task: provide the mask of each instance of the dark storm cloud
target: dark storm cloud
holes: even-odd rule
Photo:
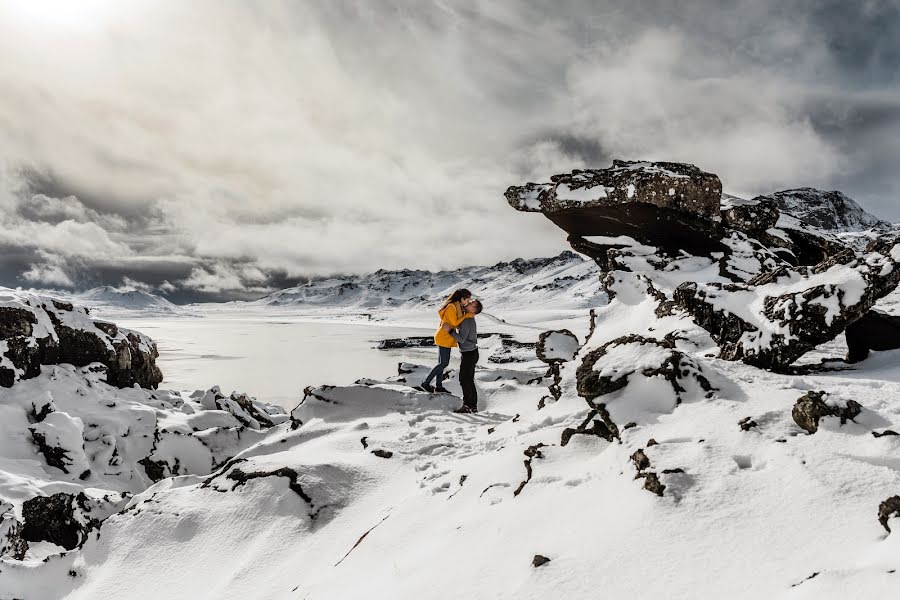
[[[314,275],[402,267],[439,268],[555,253],[565,246],[564,235],[545,220],[510,211],[501,194],[507,186],[572,168],[607,166],[613,157],[687,161],[720,175],[728,192],[748,195],[804,185],[845,191],[878,215],[900,221],[900,179],[895,166],[900,152],[900,7],[895,0],[755,0],[696,0],[528,1],[413,3],[404,0],[246,3],[213,0],[108,2],[84,19],[43,19],[12,0],[0,0],[0,188],[0,285],[84,287],[101,283],[141,286],[180,299],[254,296]]]

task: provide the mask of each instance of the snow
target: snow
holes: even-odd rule
[[[562,332],[553,332],[544,340],[544,355],[547,360],[556,360],[569,361],[573,360],[580,347],[579,342],[577,338]]]
[[[357,357],[381,351],[318,351],[360,381],[331,387],[316,381],[286,416],[270,406],[274,428],[240,427],[238,406],[215,400],[222,393],[198,371],[193,381],[197,394],[111,388],[87,369],[47,366],[39,377],[0,391],[0,515],[0,537],[27,497],[61,491],[132,494],[124,511],[105,505],[104,523],[79,550],[63,553],[54,544],[36,543],[25,561],[0,558],[0,595],[41,600],[63,598],[525,598],[804,598],[891,597],[896,591],[900,538],[877,523],[878,503],[900,491],[900,437],[873,437],[871,432],[900,428],[900,351],[878,352],[852,369],[800,375],[778,374],[714,358],[711,338],[683,315],[658,316],[647,282],[666,295],[683,281],[723,281],[715,259],[684,256],[655,271],[650,252],[623,258],[635,272],[613,272],[615,297],[569,298],[578,288],[484,287],[497,296],[496,314],[479,314],[479,331],[509,333],[520,341],[534,341],[543,330],[566,328],[585,339],[589,308],[596,310],[596,328],[581,354],[628,333],[659,339],[672,332],[678,350],[704,372],[716,389],[709,394],[688,388],[681,403],[665,378],[640,374],[670,357],[673,350],[642,343],[615,345],[598,368],[611,377],[629,376],[629,386],[599,399],[619,426],[622,443],[580,433],[561,446],[562,431],[582,424],[591,408],[575,391],[578,357],[562,366],[559,400],[537,408],[552,382],[538,359],[499,365],[482,360],[476,373],[480,413],[461,414],[456,372],[445,382],[452,395],[429,395],[412,389],[432,365],[428,354],[410,355],[398,374]],[[159,318],[155,333],[208,321],[225,330],[229,321],[268,319],[266,326],[241,328],[244,353],[258,352],[294,320],[316,323],[338,335],[350,323],[390,332],[394,326],[434,327],[432,306],[421,308],[410,292],[403,306],[363,307],[376,294],[362,289],[350,300],[304,304],[299,293],[284,294],[285,307],[266,302],[197,307],[198,319]],[[864,407],[854,422],[825,417],[817,434],[807,435],[791,420],[791,406],[807,390],[827,390],[838,405],[852,398]],[[47,465],[30,440],[29,428],[38,424],[92,469],[87,481]],[[773,295],[797,292],[814,282],[840,289],[845,303],[859,302],[857,275],[841,265],[809,279],[786,278],[770,285]],[[662,498],[644,489],[630,457],[641,448],[666,489]],[[137,460],[149,456],[175,477],[152,483]],[[716,300],[751,315],[755,296],[736,293]],[[211,334],[189,350],[195,355],[222,353]],[[809,361],[842,355],[842,340],[818,348]],[[29,415],[49,403],[54,409],[42,423],[31,423]],[[480,341],[486,357],[501,343],[497,337]],[[378,283],[402,289],[404,278],[393,274]],[[552,559],[540,568],[530,566],[535,553]],[[303,358],[288,354],[278,377],[286,377],[286,366]],[[758,424],[746,432],[737,425],[747,416]],[[525,450],[544,443],[530,458],[528,479]],[[894,293],[882,306],[897,307],[899,295]],[[535,275],[524,267],[517,277],[526,280]]]
[[[561,183],[556,186],[555,193],[558,200],[579,203],[591,202],[606,198],[610,190],[604,186],[598,185],[590,187],[586,186],[573,189],[566,183]]]

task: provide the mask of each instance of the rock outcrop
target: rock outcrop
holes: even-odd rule
[[[155,343],[140,333],[120,328],[112,323],[92,318],[86,309],[51,298],[11,290],[7,292],[0,291],[0,386],[9,387],[19,380],[38,376],[41,366],[65,363],[80,367],[99,362],[105,367],[107,382],[118,387],[130,387],[135,384],[148,388],[156,388],[162,380],[162,374],[155,361],[158,355]]]
[[[830,405],[825,402],[826,393],[821,391],[810,391],[798,399],[792,410],[792,418],[796,424],[810,434],[818,432],[819,422],[822,418],[831,416],[840,418],[841,424],[853,419],[859,415],[862,409],[861,405],[853,400],[847,400],[845,407]]]
[[[665,248],[678,249],[689,248],[696,251],[710,251],[719,247],[715,233],[718,226],[722,185],[717,175],[704,172],[692,165],[677,163],[615,160],[609,169],[576,170],[569,174],[553,175],[549,183],[532,183],[508,188],[505,195],[510,205],[519,211],[540,212],[570,234],[570,240],[590,240],[590,236],[627,236],[641,242]]]
[[[880,524],[884,527],[886,531],[891,532],[888,522],[890,518],[900,517],[900,494],[887,499],[880,504],[878,514]]]
[[[585,354],[577,370],[577,390],[579,395],[590,401],[625,388],[635,374],[648,378],[661,378],[671,387],[673,404],[679,404],[687,391],[702,391],[703,395],[711,394],[714,390],[701,365],[692,357],[676,349],[670,339],[658,340],[635,335],[630,335],[615,339]]]
[[[837,337],[848,325],[861,318],[874,306],[875,302],[895,289],[900,281],[900,246],[893,237],[883,237],[872,242],[864,255],[858,257],[850,250],[803,273],[785,268],[761,276],[746,284],[695,283],[690,281],[680,285],[674,293],[674,302],[691,315],[698,324],[709,332],[720,346],[720,357],[729,360],[740,360],[759,367],[778,369],[788,366],[814,347]]]

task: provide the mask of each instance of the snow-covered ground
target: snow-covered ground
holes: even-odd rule
[[[479,414],[452,413],[461,402],[454,372],[446,384],[454,395],[430,395],[412,389],[431,365],[427,355],[368,377],[349,364],[359,383],[312,388],[290,413],[209,392],[193,396],[109,387],[88,371],[55,367],[3,391],[0,499],[18,519],[23,497],[64,491],[107,500],[84,514],[103,520],[73,552],[46,541],[32,546],[24,560],[0,559],[0,598],[148,598],[332,599],[463,598],[891,598],[900,583],[900,539],[879,523],[879,503],[900,493],[900,437],[885,432],[900,430],[900,351],[878,352],[851,368],[779,374],[714,357],[715,342],[682,312],[661,316],[638,274],[618,272],[613,301],[595,300],[596,329],[575,360],[562,364],[558,381],[526,346],[507,364],[483,358],[477,372]],[[201,318],[158,320],[157,336],[182,326],[192,354],[225,353],[211,342],[217,328],[245,334],[229,354],[246,357],[268,344],[280,321],[322,326],[326,332],[353,326],[393,334],[400,327],[429,329],[430,311],[417,306],[371,310],[232,305],[197,308]],[[479,317],[479,331],[510,334],[520,343],[533,342],[543,329],[566,327],[585,344],[589,307],[534,303],[491,310]],[[791,410],[802,395],[820,389],[832,408],[859,402],[860,412],[851,420],[823,416],[813,435],[798,427]],[[66,475],[43,461],[30,440],[29,427],[53,433],[77,465]],[[657,290],[714,272],[706,261],[683,260],[679,270],[654,273]],[[588,375],[607,388],[600,405],[588,398],[577,371],[589,356]],[[840,337],[803,358],[808,366],[845,353]],[[496,336],[481,341],[483,357],[501,356],[503,340]],[[884,525],[900,530],[900,514],[889,513]],[[214,324],[205,335],[189,329],[204,320]],[[54,407],[43,421],[33,424],[49,399]],[[894,309],[896,293],[878,305]],[[157,468],[164,477],[154,484],[148,478]],[[206,388],[218,381],[197,381],[193,387]]]

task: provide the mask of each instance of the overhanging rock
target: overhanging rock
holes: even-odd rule
[[[576,170],[569,174],[551,176],[551,183],[532,183],[508,188],[505,195],[510,205],[519,211],[540,212],[570,234],[570,241],[592,236],[628,236],[642,243],[665,248],[701,252],[709,252],[720,248],[719,239],[720,204],[722,185],[718,176],[703,171],[692,165],[680,163],[613,160],[612,168],[604,169]]]

